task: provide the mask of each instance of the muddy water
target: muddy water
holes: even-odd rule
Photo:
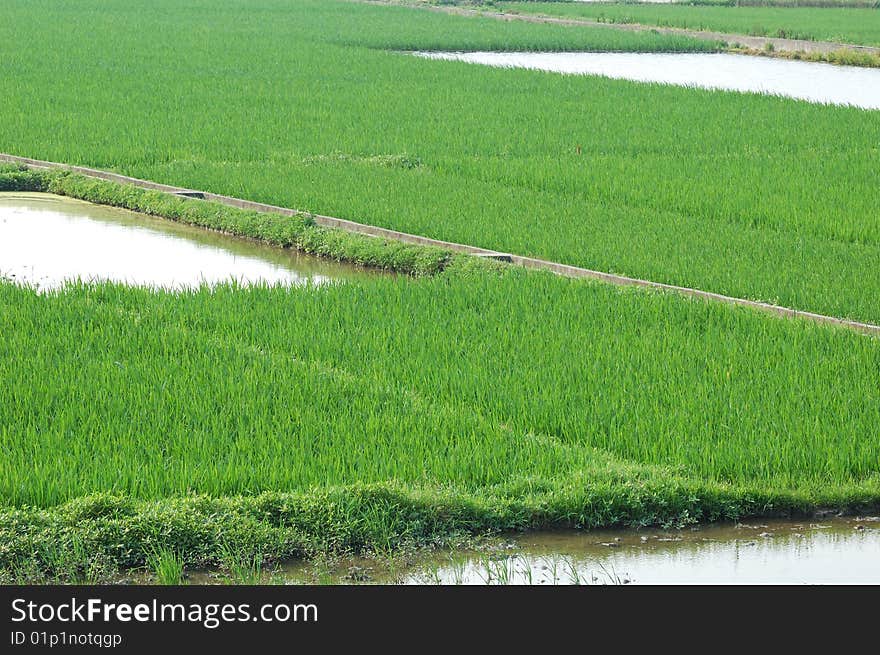
[[[441,562],[407,578],[407,582],[438,580],[444,583],[457,582],[479,584],[503,582],[541,584],[603,583],[620,584],[876,584],[880,583],[880,522],[835,520],[798,523],[762,522],[670,532],[661,531],[577,533],[548,533],[518,538],[510,552],[483,556],[452,557],[448,563]]]
[[[847,105],[868,109],[880,109],[880,69],[874,69],[730,54],[576,53],[433,52],[415,54],[423,58],[461,61],[500,67],[527,68],[560,73],[593,75],[644,82],[653,82],[710,89],[740,91],[783,96],[817,103]]]
[[[324,568],[292,562],[273,574],[275,581],[416,584],[738,584],[880,584],[880,516],[792,521],[751,521],[747,523],[706,526],[681,530],[579,531],[528,533],[494,541],[479,550],[447,552],[393,561],[349,559]],[[210,583],[213,577],[203,575],[192,582]]]
[[[71,279],[117,281],[137,285],[167,288],[180,288],[235,280],[241,284],[260,283],[289,285],[326,282],[377,274],[357,268],[162,219],[49,194],[23,193],[0,193],[0,276],[41,289],[56,288]]]

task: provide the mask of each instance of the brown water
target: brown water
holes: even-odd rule
[[[0,193],[0,277],[43,289],[57,288],[67,280],[112,280],[134,285],[167,288],[182,288],[233,280],[242,284],[262,283],[283,285],[316,284],[375,275],[373,271],[258,243],[163,219],[50,194],[28,193]]]
[[[545,585],[591,584],[880,584],[880,517],[815,519],[798,522],[773,520],[694,527],[681,530],[568,531],[525,533],[492,540],[478,550],[441,551],[427,554],[401,555],[391,559],[349,558],[326,564],[291,562],[261,574],[261,582],[353,584],[522,584]],[[189,583],[206,584],[230,581],[224,572],[190,572]]]
[[[637,532],[538,533],[515,538],[509,551],[486,554],[453,556],[446,562],[439,559],[421,571],[406,576],[403,581],[409,583],[431,582],[475,584],[880,584],[880,522],[835,519],[803,522],[757,521],[744,524],[696,528],[679,531],[642,530]]]

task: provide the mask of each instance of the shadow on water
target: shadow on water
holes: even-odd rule
[[[194,287],[201,283],[212,284],[234,280],[242,284],[262,283],[283,285],[318,284],[386,274],[191,226],[164,219],[50,194],[28,193],[0,193],[0,277],[41,289],[59,288],[67,279],[110,280],[137,285],[167,288]]]

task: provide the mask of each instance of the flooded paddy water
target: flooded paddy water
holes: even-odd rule
[[[57,288],[67,280],[111,280],[135,285],[165,288],[179,288],[233,281],[243,284],[261,283],[287,285],[327,282],[378,274],[372,271],[167,220],[69,198],[40,193],[5,193],[0,193],[0,277],[43,290]]]
[[[262,573],[262,580],[279,583],[388,584],[497,584],[542,585],[599,584],[880,584],[880,516],[819,518],[800,521],[776,520],[754,520],[743,523],[698,526],[677,530],[644,528],[640,530],[574,531],[524,533],[491,540],[479,549],[403,555],[390,559],[351,558],[318,565],[295,561]],[[190,584],[209,584],[228,581],[222,572],[190,572]]]
[[[873,110],[880,109],[880,69],[876,69],[731,54],[609,53],[456,52],[416,52],[417,56],[438,60],[452,60],[498,67],[526,68],[558,73],[592,75],[643,82],[651,82],[718,90],[727,90],[777,95],[817,103],[846,105]]]

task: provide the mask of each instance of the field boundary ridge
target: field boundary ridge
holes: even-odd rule
[[[0,153],[0,161],[38,169],[60,169],[90,177],[151,190],[155,190],[186,198],[210,201],[240,209],[291,216],[309,216],[319,226],[416,245],[439,247],[450,251],[504,262],[534,270],[547,271],[568,278],[596,280],[615,285],[637,287],[672,292],[695,298],[752,308],[782,317],[807,319],[819,323],[840,326],[866,334],[880,336],[880,325],[867,323],[795,309],[769,303],[724,295],[718,293],[594,270],[542,259],[497,251],[470,245],[445,241],[338,218],[202,191],[173,186],[91,168],[28,158]]]

